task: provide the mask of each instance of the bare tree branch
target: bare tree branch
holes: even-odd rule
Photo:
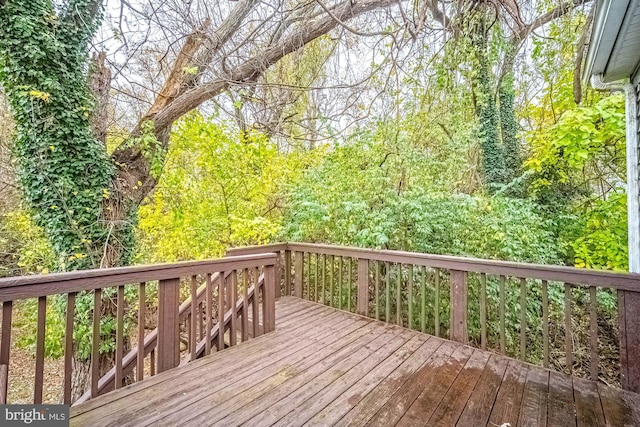
[[[330,15],[311,22],[306,23],[275,45],[270,47],[232,70],[227,78],[214,80],[187,91],[154,117],[156,128],[161,129],[169,126],[172,122],[209,99],[218,95],[231,85],[253,81],[258,77],[268,68],[286,55],[302,47],[306,44],[327,33],[338,26],[338,22]],[[393,5],[396,0],[366,0],[352,4],[351,0],[347,0],[335,7],[333,14],[341,21],[347,21],[364,13]]]

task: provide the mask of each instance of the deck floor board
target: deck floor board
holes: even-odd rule
[[[586,380],[574,378],[481,350],[291,297],[283,297],[276,302],[276,331],[256,338],[71,408],[71,426],[189,426],[228,425],[267,426],[386,425],[491,426],[509,423],[513,426],[575,425],[637,425],[640,420],[640,396]]]

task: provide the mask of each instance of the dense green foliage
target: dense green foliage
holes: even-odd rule
[[[389,155],[389,148],[384,141],[367,140],[336,148],[323,159],[322,164],[310,170],[290,191],[283,238],[300,241],[334,242],[339,244],[407,250],[428,253],[449,254],[544,263],[559,263],[560,259],[555,239],[548,221],[538,213],[538,208],[534,202],[497,197],[490,198],[479,195],[449,194],[434,190],[428,168],[424,168],[423,154],[409,145],[396,148],[403,156]]]
[[[303,158],[295,153],[284,155],[279,153],[275,145],[262,134],[255,132],[238,132],[226,123],[218,124],[195,112],[182,120],[172,135],[172,143],[161,182],[150,203],[142,207],[139,215],[140,257],[148,262],[156,262],[217,257],[223,254],[227,247],[266,243],[276,238],[281,225],[282,188],[297,176],[304,166]],[[313,156],[309,154],[304,161],[310,161]]]

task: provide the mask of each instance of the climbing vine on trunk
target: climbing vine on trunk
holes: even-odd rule
[[[50,0],[9,1],[0,8],[0,80],[11,104],[16,125],[15,151],[18,164],[18,177],[25,199],[33,212],[35,221],[44,229],[59,257],[61,269],[78,269],[98,266],[108,231],[102,217],[102,201],[111,197],[112,167],[104,146],[94,136],[90,125],[94,101],[88,86],[87,45],[99,24],[101,16],[100,2],[89,0],[71,0],[63,11],[55,10]],[[84,25],[76,24],[82,18]]]
[[[476,99],[476,111],[479,121],[479,136],[482,153],[482,167],[485,179],[485,183],[490,191],[494,191],[498,184],[504,183],[505,175],[505,166],[503,149],[498,131],[499,121],[499,113],[496,106],[496,102],[492,83],[490,62],[488,56],[488,47],[489,31],[485,16],[480,19],[473,38],[473,44],[477,65],[477,72],[474,77],[474,88]]]

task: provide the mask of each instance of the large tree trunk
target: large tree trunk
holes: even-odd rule
[[[516,46],[509,45],[505,54],[504,64],[498,88],[498,96],[500,116],[500,128],[504,153],[505,173],[505,183],[509,183],[521,175],[522,169],[522,162],[520,145],[517,137],[518,127],[514,105],[514,96],[515,92],[514,83],[514,66]]]
[[[494,91],[491,69],[488,57],[488,43],[489,37],[487,23],[486,10],[481,17],[473,38],[478,70],[475,76],[474,86],[476,99],[476,111],[479,121],[479,137],[482,155],[482,168],[484,175],[485,184],[490,192],[495,191],[499,184],[504,183],[505,173],[504,153],[498,133],[499,120]]]

